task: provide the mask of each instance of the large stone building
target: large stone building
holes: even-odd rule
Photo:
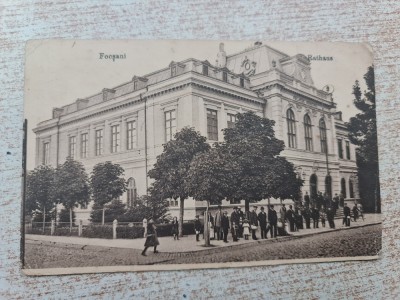
[[[55,165],[63,163],[68,155],[83,163],[89,174],[96,163],[107,161],[120,164],[124,168],[129,187],[122,200],[133,206],[138,196],[145,194],[150,182],[146,175],[163,149],[163,144],[173,138],[175,132],[186,126],[194,127],[211,142],[223,141],[222,129],[234,125],[237,113],[252,111],[258,115],[274,120],[276,136],[285,142],[286,147],[282,154],[295,165],[298,173],[305,182],[302,190],[312,195],[319,191],[333,194],[342,192],[346,198],[358,198],[355,156],[355,148],[349,141],[346,127],[329,92],[316,88],[312,82],[310,61],[303,55],[289,56],[282,52],[257,42],[254,46],[232,55],[227,55],[221,43],[216,63],[194,59],[171,63],[163,69],[141,76],[134,76],[131,81],[112,88],[105,88],[98,94],[77,100],[69,105],[53,109],[52,119],[39,123],[34,130],[36,137],[36,165],[45,164]],[[189,198],[185,203],[185,218],[192,219],[199,207],[203,207],[204,203]],[[77,209],[77,218],[88,219],[90,207]],[[178,214],[178,201],[170,200],[171,215]]]

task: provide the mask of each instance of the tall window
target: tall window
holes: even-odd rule
[[[203,65],[202,70],[203,75],[207,75],[208,77],[208,66],[207,65]]]
[[[308,114],[307,113],[304,117],[304,126],[305,138],[305,142],[306,150],[311,151],[313,150],[312,137],[312,127],[311,120]]]
[[[317,189],[318,183],[318,179],[316,175],[314,174],[313,173],[310,177],[310,196],[311,200],[315,200],[316,196],[317,196],[318,188]]]
[[[323,153],[327,153],[327,141],[326,126],[325,122],[322,118],[319,123],[320,134],[321,152]]]
[[[49,164],[50,156],[50,151],[49,153],[50,148],[48,147],[50,147],[50,143],[49,142],[45,142],[44,144],[43,142],[43,164],[45,165]]]
[[[136,184],[134,178],[130,178],[128,179],[127,192],[127,205],[128,207],[132,207],[137,206],[137,191]]]
[[[75,136],[71,136],[70,138],[69,136],[69,157],[72,157],[70,158],[75,159],[76,145],[76,138]]]
[[[88,154],[88,135],[87,133],[83,133],[82,135],[81,133],[81,141],[80,154],[81,158],[87,158]]]
[[[115,126],[111,126],[111,152],[114,153],[119,151],[120,149],[120,126],[118,125],[113,125]]]
[[[292,148],[296,148],[296,123],[294,114],[292,110],[288,108],[287,113],[287,118],[288,136],[288,147]]]
[[[132,150],[136,145],[136,122],[134,121],[130,121],[126,123],[127,127],[127,148],[128,150]]]
[[[354,193],[353,180],[351,179],[349,179],[349,196],[350,198],[354,198]]]
[[[176,131],[176,112],[175,110],[165,111],[165,136],[166,142],[167,142],[173,139],[173,137]]]
[[[341,181],[341,192],[344,198],[348,197],[347,196],[346,187],[346,182],[344,178],[342,178]]]
[[[227,72],[223,72],[222,75],[224,83],[225,82],[229,81],[228,80],[228,77]]]
[[[95,146],[96,152],[95,150],[95,155],[98,156],[103,154],[103,129],[100,129],[95,131]]]
[[[207,127],[208,139],[211,140],[218,141],[218,126],[217,111],[215,110],[207,109]]]
[[[337,140],[338,144],[338,150],[339,158],[343,159],[343,147],[342,140],[340,139]]]
[[[236,119],[236,115],[234,114],[229,114],[228,112],[227,117],[228,117],[227,126],[229,128],[233,128],[235,125]]]
[[[350,150],[350,145],[349,141],[346,141],[346,157],[349,161],[351,159]]]
[[[332,196],[332,180],[331,176],[326,176],[325,181],[325,191],[329,198],[333,197]]]

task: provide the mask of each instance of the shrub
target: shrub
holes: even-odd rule
[[[113,237],[113,232],[112,225],[90,225],[83,227],[82,234],[83,237],[94,238],[101,238],[112,239]]]

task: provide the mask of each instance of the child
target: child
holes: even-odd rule
[[[202,227],[201,223],[199,219],[199,215],[196,215],[195,223],[194,224],[196,236],[196,241],[199,241],[199,238],[200,232],[202,228]]]
[[[236,242],[238,241],[237,234],[237,230],[238,228],[235,222],[232,222],[231,235],[232,233],[233,241]]]
[[[250,229],[249,231],[250,225],[247,219],[244,219],[243,224],[243,234],[245,238],[245,240],[248,240],[250,233]]]

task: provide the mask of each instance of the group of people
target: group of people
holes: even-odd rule
[[[341,197],[336,194],[331,200],[319,193],[312,200],[307,193],[304,198],[304,202],[300,202],[294,209],[292,205],[287,206],[283,203],[279,212],[279,216],[273,205],[268,205],[266,212],[263,206],[257,213],[258,206],[254,205],[252,210],[246,213],[242,211],[240,207],[235,206],[229,218],[227,211],[222,211],[222,207],[218,205],[218,210],[214,217],[209,212],[208,219],[211,239],[223,240],[223,242],[228,243],[228,236],[230,231],[234,243],[241,238],[247,240],[251,237],[254,241],[258,239],[257,234],[259,228],[262,239],[266,239],[269,232],[271,238],[275,238],[279,235],[286,235],[286,223],[290,233],[304,228],[305,222],[305,229],[310,229],[312,224],[313,228],[319,228],[319,222],[321,222],[321,226],[325,227],[327,221],[330,228],[335,228],[334,218],[339,205],[343,207],[343,226],[350,226],[351,216],[355,222],[360,218],[364,221],[363,209],[361,203],[355,203],[352,209],[345,203],[341,201]],[[158,253],[157,248],[159,244],[155,225],[153,220],[150,219],[148,223],[147,220],[143,222],[145,240],[145,247],[142,253],[145,257],[148,247],[154,247],[154,253]],[[194,225],[196,241],[200,241],[200,235],[203,230],[203,226],[197,214]],[[179,223],[175,216],[172,222],[172,233],[174,240],[179,240]]]

